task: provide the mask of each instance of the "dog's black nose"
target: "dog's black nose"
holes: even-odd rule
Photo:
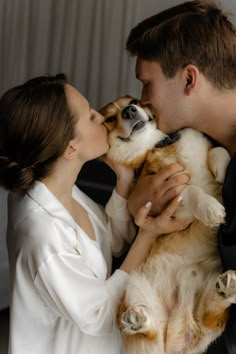
[[[134,118],[137,112],[137,110],[135,106],[131,105],[130,105],[125,108],[123,110],[121,114],[123,118],[128,120]]]

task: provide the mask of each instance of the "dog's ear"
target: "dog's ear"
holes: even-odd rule
[[[115,126],[117,121],[117,115],[116,108],[114,112],[114,108],[113,103],[110,103],[100,109],[99,112],[103,116],[105,120],[104,119],[104,124],[108,130],[109,132],[114,129]]]

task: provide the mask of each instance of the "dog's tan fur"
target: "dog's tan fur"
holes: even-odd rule
[[[223,332],[228,318],[228,307],[236,301],[236,272],[229,271],[222,274],[222,267],[217,248],[217,235],[218,225],[224,221],[224,209],[221,203],[221,186],[223,182],[227,165],[229,161],[229,156],[225,149],[213,146],[209,140],[202,134],[192,129],[184,129],[179,132],[181,138],[172,144],[162,147],[154,147],[157,142],[167,136],[158,130],[150,112],[147,108],[142,109],[137,103],[133,105],[137,111],[137,117],[146,122],[144,126],[135,130],[132,125],[131,120],[125,120],[122,116],[123,109],[129,105],[132,100],[131,96],[125,96],[104,107],[100,112],[104,115],[109,132],[110,148],[108,152],[109,158],[132,168],[138,168],[143,167],[147,173],[158,172],[161,168],[174,162],[181,162],[190,176],[189,184],[182,193],[183,199],[182,206],[176,211],[176,217],[187,217],[192,216],[196,218],[187,229],[167,235],[158,237],[145,264],[138,271],[131,274],[118,314],[118,325],[121,331],[125,354],[196,354],[203,353],[211,342]]]

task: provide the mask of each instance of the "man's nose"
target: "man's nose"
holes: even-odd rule
[[[150,104],[148,97],[146,93],[146,91],[147,90],[143,89],[141,95],[140,104],[141,106],[145,106],[149,104]]]
[[[122,116],[122,118],[129,120],[135,117],[137,112],[137,108],[135,106],[131,105],[130,105],[125,108],[123,110],[121,114]]]

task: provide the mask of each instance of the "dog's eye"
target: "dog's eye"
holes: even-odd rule
[[[110,116],[112,117],[108,117],[105,121],[107,123],[111,123],[116,121],[116,116]]]
[[[130,103],[131,104],[137,105],[139,102],[137,99],[133,99]]]

